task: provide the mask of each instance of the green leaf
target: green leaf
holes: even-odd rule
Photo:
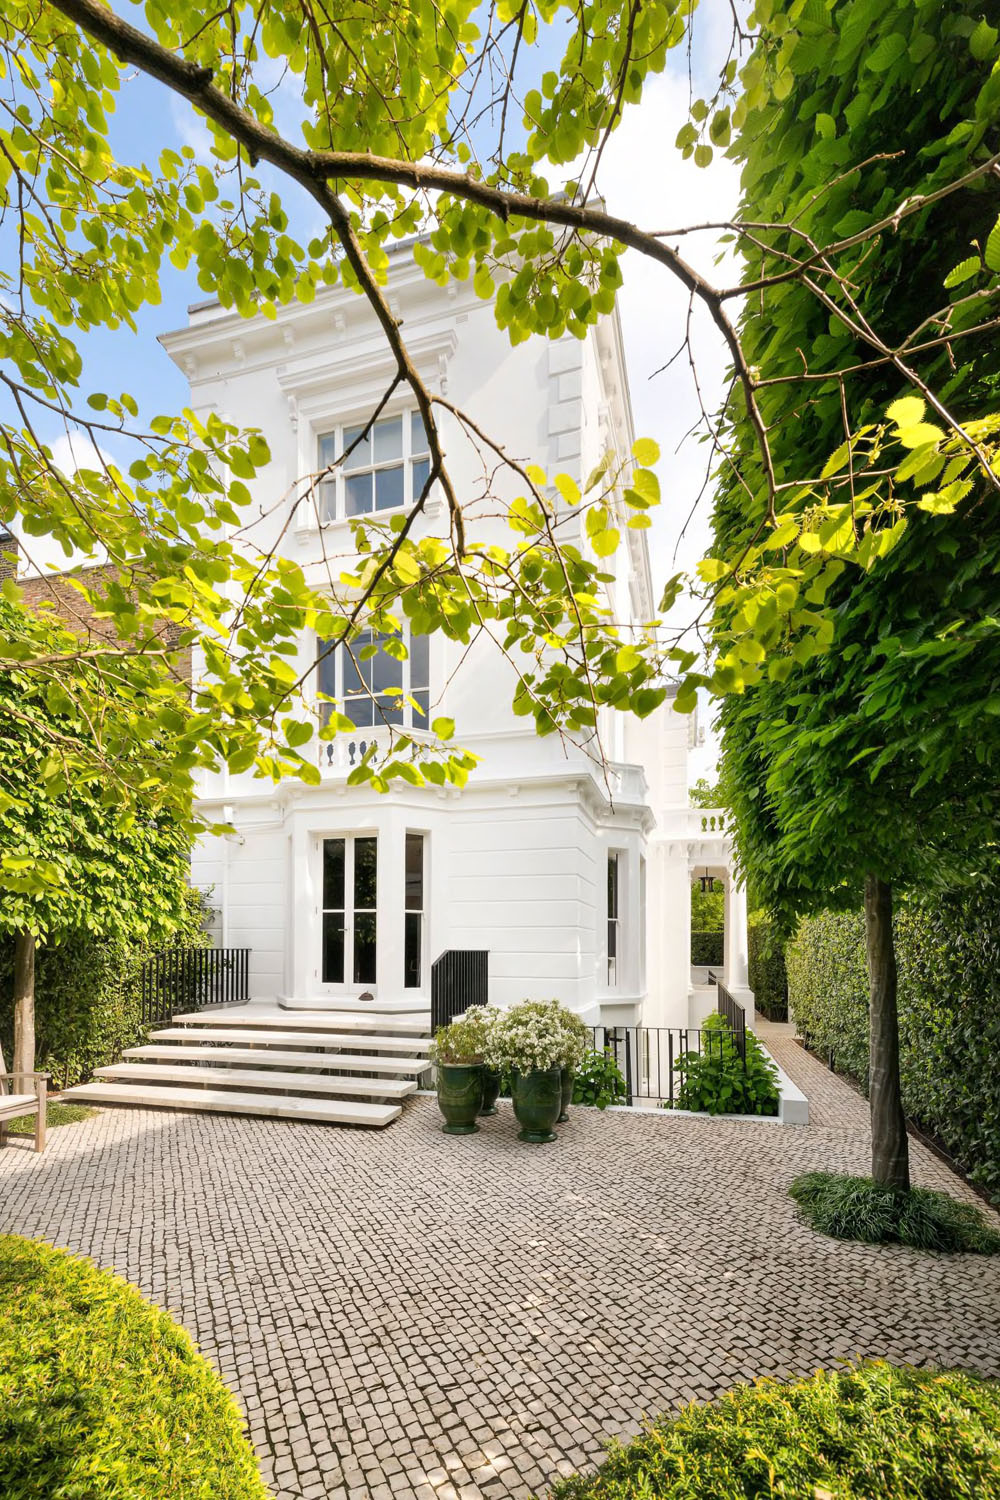
[[[981,269],[981,262],[977,256],[967,258],[954,267],[944,279],[944,287],[951,289],[962,284],[978,274]]]
[[[640,437],[632,444],[632,455],[636,462],[644,468],[650,468],[660,459],[660,446],[650,438]]]

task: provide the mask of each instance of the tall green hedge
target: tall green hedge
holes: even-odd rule
[[[119,1060],[124,1050],[146,1040],[141,1017],[141,968],[152,952],[144,944],[95,938],[92,934],[81,932],[68,935],[61,943],[39,946],[36,957],[36,1067],[52,1074],[52,1087],[64,1088],[90,1078],[96,1068]],[[13,1052],[13,938],[0,937],[0,1041],[8,1066]],[[184,946],[208,946],[199,899],[193,894],[185,927],[173,940]]]
[[[691,931],[691,964],[697,966],[722,966],[724,962],[724,934],[719,931]]]
[[[948,896],[926,905],[904,904],[897,910],[894,926],[899,978],[902,1101],[909,1119],[939,1139],[954,1158],[995,1202],[1000,1202],[1000,976],[1000,881],[977,889],[974,897]],[[803,922],[787,951],[790,1010],[800,1033],[818,1052],[832,1052],[836,1068],[868,1087],[868,1002],[863,920],[860,914],[828,913]]]
[[[751,919],[748,928],[748,973],[749,987],[753,991],[755,1009],[771,1020],[785,1020],[788,1014],[788,983],[783,942],[777,927],[765,919]]]

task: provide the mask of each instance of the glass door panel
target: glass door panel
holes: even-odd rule
[[[377,978],[377,836],[343,836],[322,840],[322,899],[321,922],[322,959],[321,977],[324,984],[342,985],[346,983],[373,985]]]
[[[343,983],[345,974],[345,905],[346,841],[343,837],[323,840],[322,979],[324,983]]]
[[[377,878],[377,837],[360,837],[353,840],[354,865],[353,958],[354,982],[358,984],[375,984],[377,971],[376,932]]]

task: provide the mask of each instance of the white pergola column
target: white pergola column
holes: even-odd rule
[[[745,886],[737,882],[736,874],[731,872],[726,880],[725,925],[725,967],[727,987],[733,992],[748,989],[748,946],[746,893]]]

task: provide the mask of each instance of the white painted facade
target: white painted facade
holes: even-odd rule
[[[236,826],[236,835],[206,839],[195,853],[194,881],[213,890],[217,942],[251,949],[251,992],[293,1006],[351,1005],[365,991],[383,1005],[430,999],[430,963],[446,949],[487,949],[493,1003],[557,996],[591,1022],[686,1025],[692,1007],[689,879],[703,852],[699,816],[687,807],[688,720],[667,705],[646,721],[609,713],[602,737],[612,762],[607,780],[580,748],[534,734],[533,723],[511,713],[514,674],[494,644],[483,638],[470,651],[435,635],[427,644],[429,714],[454,718],[456,742],[482,758],[465,789],[412,788],[397,781],[387,795],[345,785],[352,759],[384,726],[316,744],[323,782],[315,787],[224,773],[206,779],[200,791],[205,811]],[[192,308],[189,326],[162,341],[190,381],[193,407],[264,431],[272,458],[255,482],[253,543],[282,551],[318,582],[337,575],[352,546],[346,501],[365,492],[365,476],[339,476],[323,525],[309,503],[290,513],[298,480],[322,467],[322,437],[366,422],[393,377],[394,362],[364,299],[338,289],[268,319],[244,320],[213,305]],[[533,339],[512,349],[489,308],[462,284],[441,291],[401,256],[391,279],[391,300],[412,355],[432,390],[447,395],[514,457],[583,479],[608,447],[624,458],[634,441],[619,321],[609,316],[583,341]],[[343,976],[324,948],[324,859],[369,862],[377,838],[375,895],[329,916],[335,948],[344,930]],[[645,531],[628,531],[614,563],[613,605],[619,618],[643,622],[655,614]],[[446,411],[440,421],[450,474],[478,538],[501,523],[475,514],[484,483],[482,457]],[[413,400],[400,390],[384,410],[386,422],[402,417],[402,472],[385,478],[386,496],[410,493],[406,456]],[[415,834],[423,837],[422,910],[407,913],[406,855]],[[617,859],[617,960],[609,965],[609,856]],[[746,986],[745,937],[735,940],[729,977],[736,990]],[[432,498],[419,525],[425,535],[446,525],[443,500]],[[729,872],[728,840],[710,838],[712,863]],[[301,640],[300,669],[316,660],[316,640]],[[501,473],[496,482],[509,497],[520,491],[516,478]],[[351,942],[362,950],[363,979],[351,965]],[[419,929],[419,964],[414,964],[414,928]],[[386,427],[386,453],[397,429]]]

